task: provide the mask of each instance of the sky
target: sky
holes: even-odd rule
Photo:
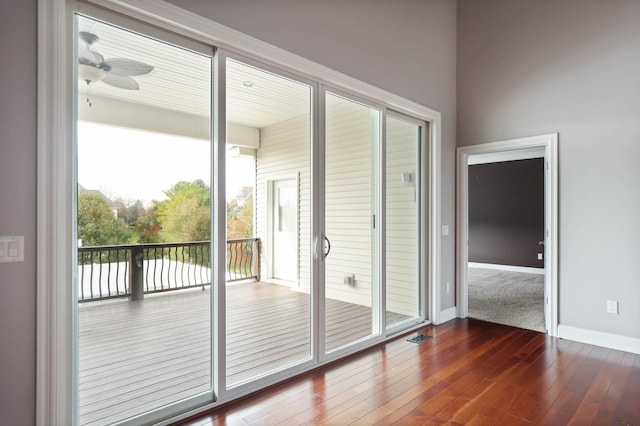
[[[78,122],[78,183],[87,189],[99,190],[113,200],[120,198],[129,202],[134,202],[139,199],[147,206],[151,205],[152,200],[161,200],[167,198],[163,193],[178,181],[193,181],[200,178],[210,186],[210,144],[206,141],[197,139],[117,127],[87,122]],[[239,158],[227,157],[227,200],[233,199],[238,190],[244,186],[253,186],[254,182],[253,161],[247,157]]]

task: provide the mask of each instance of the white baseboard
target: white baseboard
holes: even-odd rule
[[[640,339],[619,335],[597,331],[580,328],[564,325],[559,325],[557,337],[597,346],[638,354],[640,354]]]
[[[546,269],[542,268],[527,267],[507,265],[493,264],[484,263],[468,262],[468,267],[501,270],[515,272],[528,273],[544,275]]]
[[[457,316],[457,310],[455,306],[440,312],[439,323],[441,324],[449,321],[456,318]]]

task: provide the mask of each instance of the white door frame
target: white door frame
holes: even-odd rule
[[[457,301],[457,316],[463,318],[468,317],[468,283],[467,279],[468,249],[468,168],[471,158],[492,158],[496,161],[505,160],[507,156],[512,156],[516,152],[522,154],[519,158],[531,158],[539,148],[544,150],[545,168],[545,204],[544,208],[545,226],[544,246],[545,262],[545,322],[549,336],[557,336],[558,318],[558,158],[558,133],[542,135],[462,147],[457,148],[457,186],[456,191],[457,203],[456,216],[457,236],[456,253],[457,275],[456,297]]]
[[[300,269],[300,225],[299,220],[300,202],[299,179],[300,181],[299,173],[286,175],[267,178],[267,210],[266,208],[267,217],[267,278],[269,282],[282,283],[288,285],[295,283],[295,287],[299,287],[300,283],[300,277],[299,273]],[[295,281],[291,281],[281,280],[274,277],[274,263],[275,259],[274,246],[274,233],[275,217],[273,212],[275,199],[275,183],[283,181],[294,181],[296,193],[296,215],[295,219],[296,227],[296,262],[297,264],[295,277]]]

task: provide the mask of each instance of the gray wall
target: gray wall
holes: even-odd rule
[[[522,160],[483,164],[470,165],[468,171],[468,203],[469,248],[468,261],[472,262],[529,267],[544,268],[544,260],[538,260],[538,253],[543,253],[545,249],[537,244],[544,239],[544,158]]]
[[[440,111],[443,115],[443,223],[454,225],[454,158],[456,135],[455,63],[456,59],[456,3],[450,0],[375,2],[364,0],[305,2],[294,0],[271,0],[266,8],[264,0],[176,1],[175,3],[203,14],[219,22],[340,71]],[[36,82],[37,45],[36,0],[3,0],[0,7],[0,51],[4,66],[0,67],[0,187],[0,235],[25,235],[25,263],[0,266],[0,343],[0,423],[14,425],[33,424],[35,420],[35,300],[36,186]],[[454,235],[443,238],[443,281],[454,281]],[[452,293],[444,296],[443,307],[454,306]]]
[[[218,0],[214,1],[192,0],[170,0],[170,2],[232,28],[341,72],[429,107],[442,113],[442,223],[450,225],[452,232],[446,237],[442,237],[442,310],[455,305],[455,294],[453,288],[455,273],[455,185],[456,100],[456,3],[451,0],[398,0],[394,1],[368,0],[338,0],[316,1],[284,0]],[[446,282],[451,282],[451,292],[446,294],[443,287]]]
[[[640,166],[640,97],[640,2],[633,0],[460,0],[458,4],[458,142],[461,146],[559,131],[559,233],[559,324],[640,338]],[[620,300],[620,315],[606,314],[606,299]]]
[[[36,258],[36,55],[36,0],[6,0],[0,7],[0,55],[3,59],[0,68],[0,235],[23,235],[25,239],[25,263],[0,264],[0,423],[10,425],[29,425],[35,422],[35,362]]]

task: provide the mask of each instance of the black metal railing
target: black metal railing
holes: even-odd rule
[[[146,294],[198,287],[210,286],[212,278],[210,241],[197,242],[123,245],[110,246],[82,247],[78,249],[78,279],[79,283],[78,298],[79,302],[122,297],[130,297],[135,300],[142,299]],[[260,240],[256,238],[227,240],[227,270],[226,277],[228,282],[249,279],[259,280],[259,252]]]
[[[226,267],[227,275],[227,281],[230,282],[252,278],[259,280],[259,238],[247,238],[243,239],[228,240],[227,243]]]

